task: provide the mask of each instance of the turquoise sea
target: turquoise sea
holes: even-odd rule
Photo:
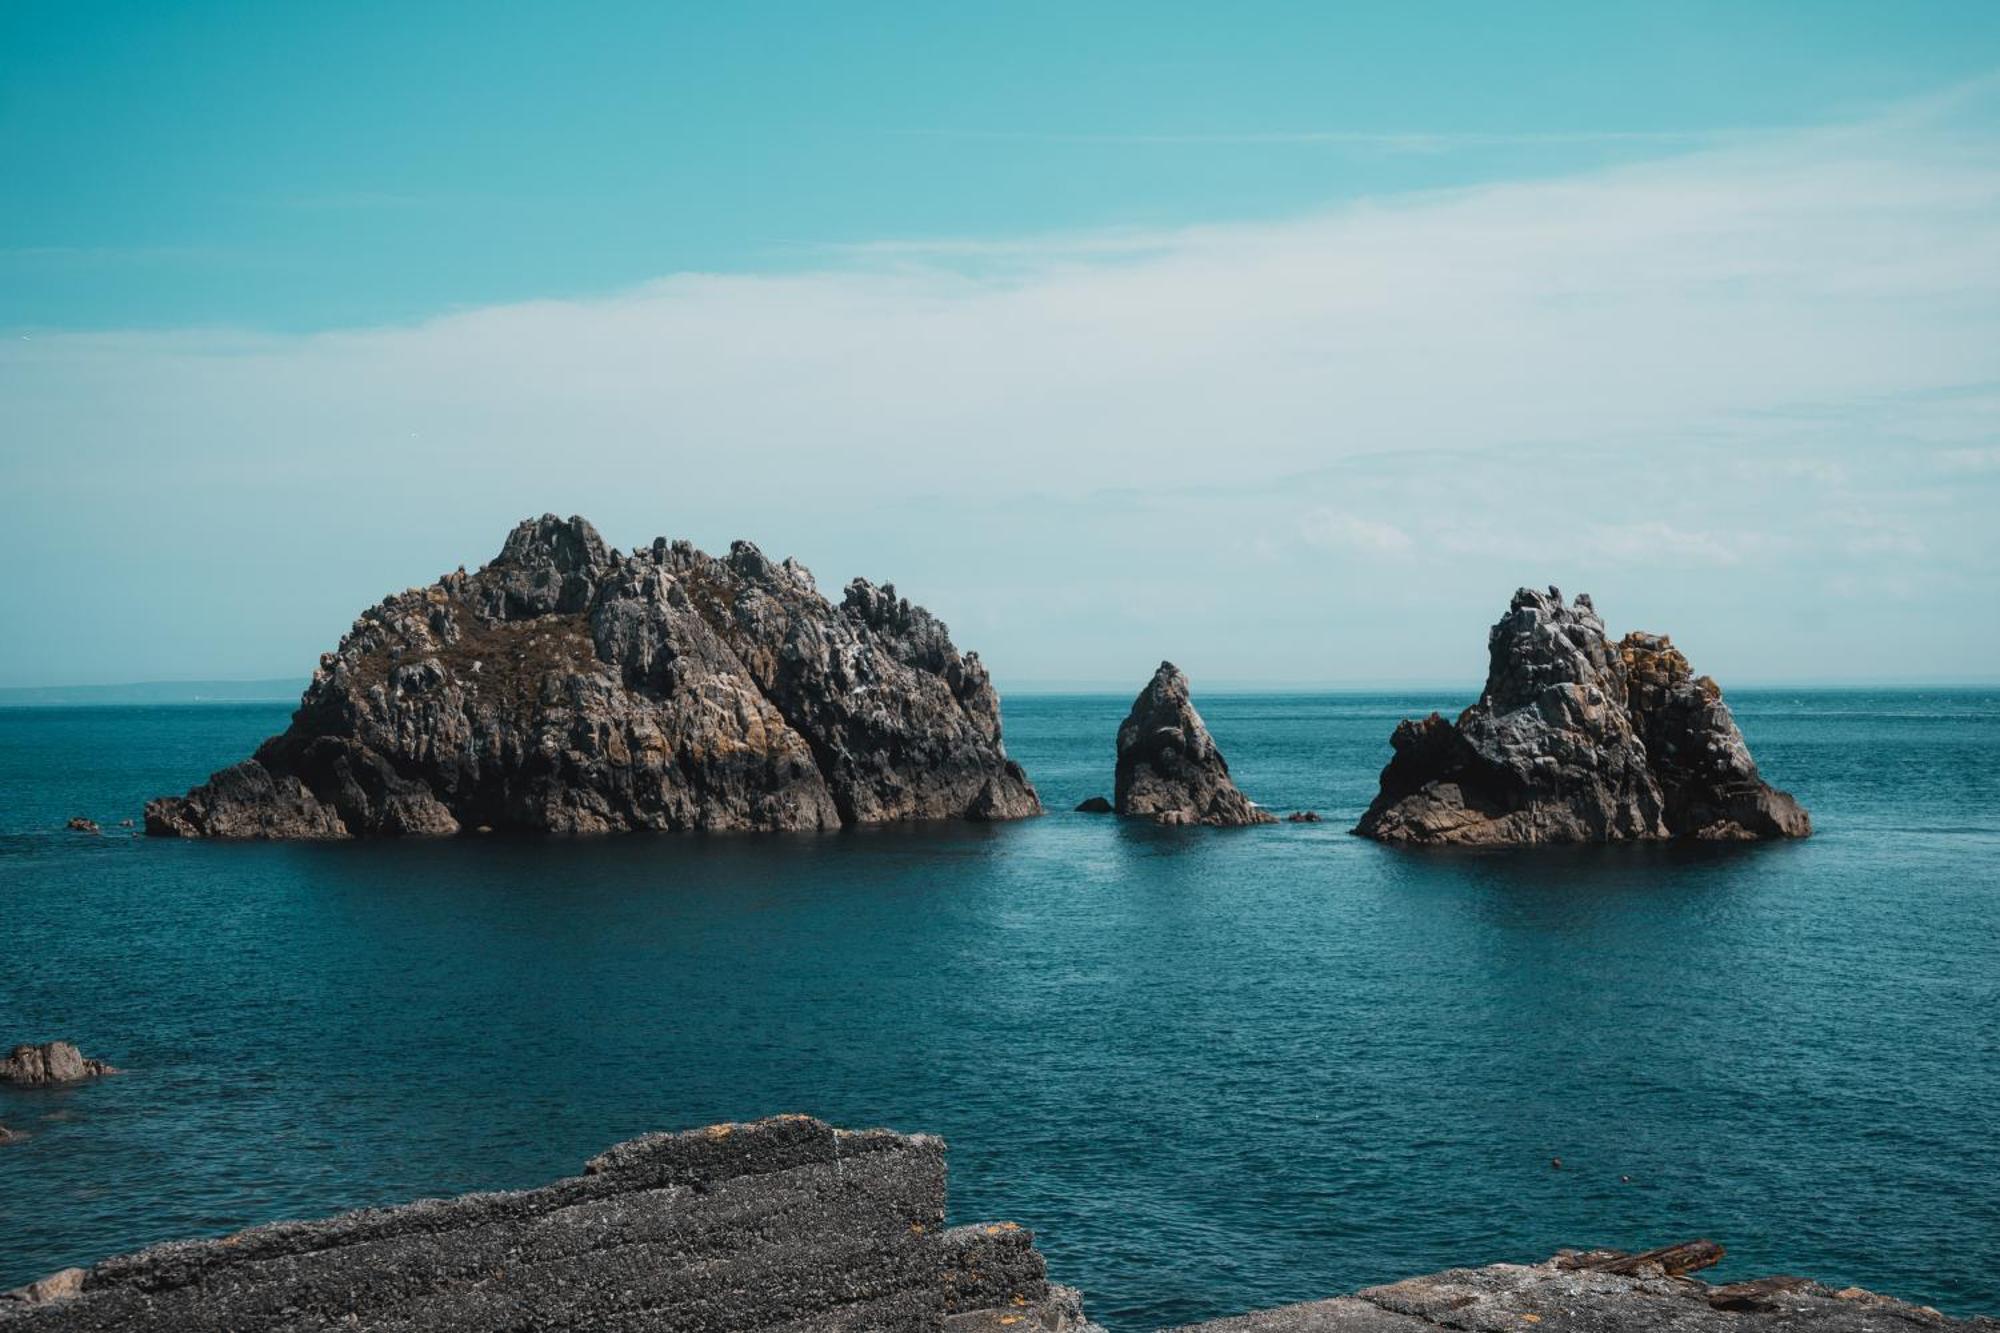
[[[947,1136],[956,1218],[1021,1220],[1103,1323],[1125,1331],[1322,1295],[1457,1263],[1539,1258],[1565,1243],[1635,1247],[1708,1235],[1730,1248],[1725,1277],[1796,1271],[1965,1312],[2000,1312],[2000,691],[1738,692],[1731,700],[1767,776],[1805,801],[1821,831],[1798,845],[1420,855],[1345,835],[1372,791],[1395,719],[1468,699],[1366,694],[1197,698],[1246,791],[1275,809],[1317,808],[1328,822],[1233,831],[1151,829],[1066,811],[1108,786],[1121,697],[1012,697],[1007,738],[1055,814],[1019,824],[801,836],[665,836],[576,841],[493,838],[335,846],[191,844],[133,838],[115,826],[152,794],[182,790],[285,724],[282,705],[0,709],[0,1042],[68,1037],[132,1072],[61,1092],[0,1091],[0,1121],[33,1136],[0,1152],[0,1287],[149,1242],[418,1196],[543,1183],[637,1132],[792,1111]],[[104,822],[100,839],[61,830],[74,813]]]

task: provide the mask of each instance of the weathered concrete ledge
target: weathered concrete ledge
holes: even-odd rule
[[[1075,1290],[1050,1284],[1032,1233],[1009,1222],[945,1228],[945,1144],[933,1136],[837,1130],[809,1117],[791,1116],[629,1140],[589,1161],[582,1175],[534,1190],[473,1195],[252,1228],[220,1239],[177,1242],[59,1273],[0,1297],[0,1327],[30,1333],[89,1330],[140,1333],[307,1333],[333,1329],[388,1333],[517,1333],[555,1329],[671,1333],[1096,1333]],[[1186,1326],[1177,1333],[1936,1333],[2000,1333],[1994,1318],[1957,1319],[1855,1288],[1837,1290],[1791,1275],[1715,1286],[1684,1275],[1721,1258],[1722,1247],[1702,1240],[1651,1252],[1566,1251],[1545,1263],[1448,1270],[1324,1300]]]

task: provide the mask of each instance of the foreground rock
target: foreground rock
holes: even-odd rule
[[[745,541],[721,559],[664,539],[625,555],[607,548],[587,521],[549,516],[519,524],[488,566],[390,597],[361,615],[335,652],[325,655],[288,730],[186,795],[149,802],[145,831],[166,837],[315,838],[515,829],[570,833],[697,829],[821,830],[902,820],[1015,818],[1040,813],[1036,792],[1001,744],[999,700],[976,654],[958,652],[942,623],[884,586],[853,580],[837,606],[820,596],[809,572],[792,560],[773,562]]]
[[[1497,1264],[1477,1269],[1455,1269],[1366,1289],[1355,1294],[1183,1327],[1174,1333],[1514,1333],[1528,1329],[1566,1333],[1910,1333],[1920,1330],[1996,1333],[2000,1322],[1987,1317],[1959,1320],[1856,1288],[1833,1289],[1802,1277],[1782,1276],[1715,1286],[1643,1263],[1628,1271],[1606,1271],[1602,1257],[1616,1252],[1565,1252],[1539,1265]]]
[[[1697,676],[1665,637],[1635,632],[1614,645],[1586,594],[1571,605],[1552,587],[1545,593],[1521,589],[1489,636],[1489,674],[1481,698],[1451,723],[1438,714],[1397,725],[1379,793],[1354,831],[1382,841],[1477,845],[1666,839],[1743,840],[1808,836],[1811,820],[1793,798],[1763,782],[1714,680]]]
[[[1032,1233],[1010,1223],[945,1227],[944,1144],[931,1136],[837,1130],[804,1116],[632,1139],[589,1161],[583,1175],[525,1192],[478,1194],[249,1229],[220,1239],[179,1242],[55,1274],[0,1296],[0,1326],[32,1330],[220,1333],[253,1328],[461,1333],[558,1328],[653,1333],[1094,1333],[1075,1290],[1051,1284]],[[1720,1245],[1699,1240],[1647,1252],[1565,1251],[1545,1263],[1448,1270],[1334,1298],[1187,1326],[1181,1333],[1695,1333],[2000,1333],[2000,1320],[1960,1320],[1865,1291],[1785,1275],[1715,1286],[1684,1276],[1723,1257]]]
[[[1075,1292],[1051,1286],[1030,1232],[1008,1224],[945,1229],[944,1143],[934,1137],[836,1130],[802,1116],[629,1140],[587,1163],[583,1175],[519,1193],[480,1194],[352,1213],[322,1221],[262,1225],[221,1239],[177,1242],[59,1274],[0,1300],[0,1327],[195,1333],[253,1328],[472,1331],[561,1328],[686,1333],[885,1331],[1086,1329]]]
[[[1195,824],[1229,826],[1275,823],[1275,817],[1255,805],[1237,789],[1229,774],[1228,765],[1191,702],[1187,677],[1170,662],[1163,662],[1140,694],[1118,732],[1114,808],[1119,815],[1147,818],[1164,825]]]
[[[67,819],[65,827],[70,831],[94,835],[102,833],[98,823],[86,817],[77,816]]]
[[[14,1046],[0,1062],[0,1082],[24,1086],[50,1086],[76,1082],[121,1072],[103,1060],[85,1057],[75,1045],[63,1040],[36,1045],[24,1044]]]

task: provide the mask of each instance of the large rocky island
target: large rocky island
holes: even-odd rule
[[[155,799],[145,809],[145,831],[156,836],[298,839],[516,829],[569,833],[695,829],[820,830],[904,820],[1017,818],[1041,812],[1035,790],[1002,746],[998,696],[976,654],[958,652],[941,621],[883,587],[856,578],[832,604],[795,560],[772,561],[746,541],[719,558],[665,538],[626,554],[609,548],[586,520],[549,515],[519,524],[489,565],[391,596],[364,613],[315,673],[288,730],[184,796]]]
[[[840,1130],[801,1115],[628,1140],[591,1159],[581,1175],[531,1190],[425,1201],[315,1221],[267,1224],[218,1238],[175,1242],[52,1275],[0,1296],[0,1327],[35,1333],[241,1333],[245,1330],[465,1333],[566,1329],[670,1333],[1094,1333],[1076,1290],[1052,1284],[1031,1232],[1009,1222],[946,1227],[945,1144],[934,1136]],[[1713,1287],[1686,1275],[1723,1257],[1722,1246],[1703,1241],[1642,1252],[1566,1251],[1545,1262],[1449,1270],[1322,1300],[1191,1326],[1182,1333],[1748,1333],[2000,1333],[1992,1319],[1957,1320],[1857,1288],[1834,1289],[1800,1277],[1779,1276]]]
[[[1381,775],[1379,792],[1354,831],[1363,836],[1398,843],[1485,845],[1672,839],[1745,840],[1807,837],[1811,819],[1791,796],[1764,783],[1715,681],[1698,675],[1666,637],[1636,631],[1613,643],[1587,594],[1569,604],[1553,586],[1545,592],[1521,588],[1489,635],[1489,672],[1482,696],[1453,722],[1437,714],[1399,724],[1392,738],[1394,756]]]

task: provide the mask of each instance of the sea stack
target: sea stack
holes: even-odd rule
[[[519,524],[487,566],[391,596],[362,614],[334,652],[324,655],[289,729],[186,795],[148,803],[145,831],[158,836],[301,839],[508,829],[566,833],[693,829],[816,830],[907,820],[1016,818],[1041,813],[1035,790],[1002,745],[998,696],[976,654],[958,652],[942,622],[885,586],[854,579],[837,605],[821,596],[806,568],[739,541],[721,559],[665,538],[624,555],[608,547],[585,519],[547,516]]]
[[[1697,676],[1666,637],[1636,632],[1613,644],[1587,595],[1568,605],[1554,586],[1545,593],[1522,588],[1489,636],[1489,674],[1481,698],[1452,722],[1437,714],[1400,723],[1391,739],[1395,754],[1381,776],[1379,793],[1353,832],[1378,840],[1403,843],[1494,845],[1671,839],[1742,840],[1807,837],[1811,820],[1792,797],[1764,783],[1714,680]]]
[[[1139,694],[1118,733],[1115,785],[1115,810],[1118,815],[1147,818],[1164,825],[1234,826],[1275,823],[1275,817],[1252,803],[1233,783],[1225,760],[1191,702],[1188,679],[1172,662],[1162,662],[1151,681]]]

